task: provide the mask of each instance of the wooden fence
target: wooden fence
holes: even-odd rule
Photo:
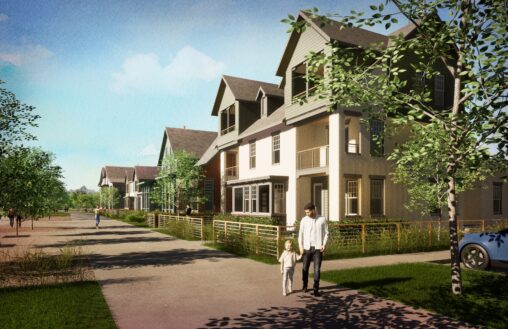
[[[327,245],[327,254],[349,255],[380,254],[403,252],[415,252],[440,249],[446,249],[449,245],[449,230],[448,221],[416,221],[412,222],[386,223],[350,224],[329,223],[329,237]],[[231,248],[243,249],[247,252],[260,255],[278,256],[282,250],[284,240],[289,239],[297,242],[298,228],[294,226],[281,226],[214,220],[212,234],[214,243],[222,244]],[[464,232],[472,232],[490,230],[496,230],[508,226],[508,218],[498,220],[480,220],[458,221],[459,239]]]
[[[205,240],[204,230],[205,220],[200,217],[183,216],[164,214],[158,214],[158,227],[162,229],[171,226],[171,223],[183,223],[187,224],[191,231],[183,233],[186,235],[190,234],[193,238],[201,240]]]

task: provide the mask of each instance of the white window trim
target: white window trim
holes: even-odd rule
[[[360,181],[359,179],[353,180],[355,179],[347,179],[346,182],[345,204],[345,215],[348,216],[360,216],[361,212],[360,207],[360,197],[359,193]],[[356,199],[357,201],[357,206],[358,210],[357,213],[354,213],[350,212],[349,205],[349,200],[353,200]],[[349,183],[356,183],[356,197],[350,197],[349,194]]]
[[[266,183],[252,184],[237,186],[233,187],[232,198],[232,208],[231,214],[236,215],[254,215],[252,216],[261,215],[272,215],[273,207],[272,194],[273,196],[273,187],[271,182]],[[256,195],[256,210],[260,209],[260,204],[259,187],[264,185],[269,185],[269,203],[268,212],[252,212],[252,204],[251,191],[252,187],[255,187]],[[243,212],[235,211],[235,206],[236,202],[235,197],[235,189],[242,189],[242,202],[243,208],[242,206]],[[249,196],[248,200],[249,204],[249,211],[245,213],[245,190],[247,187],[249,190]]]

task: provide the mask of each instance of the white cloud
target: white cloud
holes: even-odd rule
[[[0,13],[0,22],[8,20],[9,17],[5,14],[4,13]]]
[[[18,47],[14,47],[14,49],[6,50],[0,49],[0,61],[6,62],[18,67],[39,62],[39,61],[44,60],[53,56],[54,54],[49,50],[43,46],[39,45],[32,45],[28,44]]]
[[[158,152],[154,144],[147,144],[138,154],[138,156],[144,157],[158,155]]]
[[[124,93],[129,91],[152,92],[156,92],[163,91],[178,95],[185,94],[193,84],[198,81],[211,81],[217,79],[222,73],[224,69],[224,64],[215,60],[190,46],[185,46],[176,55],[166,67],[162,65],[157,55],[152,53],[146,54],[138,54],[126,59],[123,64],[122,71],[113,74],[113,80],[111,87],[115,92]]]

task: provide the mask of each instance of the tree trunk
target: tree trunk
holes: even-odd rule
[[[451,271],[452,293],[458,295],[462,293],[461,275],[460,262],[460,256],[458,246],[458,230],[456,210],[455,178],[452,175],[448,177],[448,200],[449,222],[450,245],[451,261]]]

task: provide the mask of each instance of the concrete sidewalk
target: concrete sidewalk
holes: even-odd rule
[[[96,278],[100,282],[105,297],[119,328],[201,328],[234,327],[259,328],[355,328],[359,327],[380,328],[451,328],[468,327],[462,323],[421,310],[417,310],[395,302],[385,300],[327,283],[322,281],[322,297],[317,298],[299,291],[286,297],[282,296],[279,266],[264,264],[205,247],[199,242],[179,240],[150,230],[131,226],[115,220],[103,220],[101,230],[95,230],[92,214],[73,214],[70,221],[37,223],[42,226],[31,232],[23,230],[24,237],[12,242],[17,244],[56,249],[68,243],[79,242],[92,262]],[[423,260],[441,260],[447,257],[447,252],[373,257],[323,262],[323,270]],[[296,290],[301,288],[301,264],[299,262],[294,280]],[[0,230],[6,225],[0,222]]]

